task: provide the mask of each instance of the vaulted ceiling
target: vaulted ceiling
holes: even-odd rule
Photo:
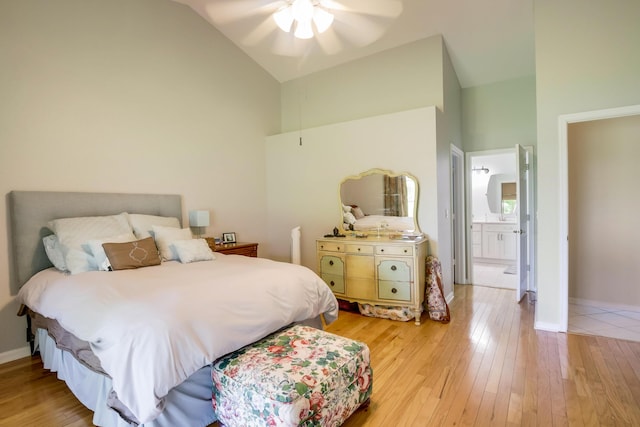
[[[271,14],[285,4],[285,0],[173,0],[189,6],[216,28],[278,80],[283,82],[381,51],[438,34],[442,35],[462,87],[470,87],[534,74],[533,0],[321,0],[334,12],[335,20],[330,30],[309,40],[295,39],[291,33],[285,33],[276,26]]]

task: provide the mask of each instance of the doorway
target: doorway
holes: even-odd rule
[[[640,204],[635,187],[639,174],[634,164],[639,152],[637,131],[640,127],[640,105],[560,116],[560,138],[561,218],[560,229],[561,261],[560,282],[563,297],[561,301],[561,326],[567,331],[627,339],[640,340],[640,325],[632,323],[640,321],[640,298],[635,285],[638,272],[638,259],[635,255],[638,236],[636,214]]]
[[[526,292],[530,290],[533,236],[533,226],[530,213],[533,209],[532,174],[528,167],[532,162],[532,148],[517,146],[513,149],[493,150],[467,153],[467,246],[467,262],[470,284],[497,287],[516,290],[516,300],[520,301]]]

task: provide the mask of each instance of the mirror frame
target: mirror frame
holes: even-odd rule
[[[489,211],[494,214],[503,214],[502,209],[502,184],[507,183],[516,182],[516,178],[514,174],[494,174],[489,177],[487,184],[486,197]]]
[[[423,235],[418,223],[418,217],[419,195],[420,191],[418,179],[412,174],[405,172],[394,172],[390,170],[378,168],[373,168],[358,174],[347,176],[341,180],[338,186],[339,212],[339,229],[341,233],[354,233],[354,231],[344,228],[343,214],[342,205],[343,207],[342,192],[341,191],[343,184],[350,180],[358,180],[371,175],[387,175],[391,177],[405,176],[406,177],[413,180],[415,184],[414,207],[411,213],[413,220],[413,230],[404,230],[382,229],[376,231],[380,234],[388,235],[395,234],[405,234],[419,236]]]

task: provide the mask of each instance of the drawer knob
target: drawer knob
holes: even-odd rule
[[[330,282],[330,286],[333,286],[331,287],[335,286],[335,282],[333,280]]]
[[[391,291],[394,295],[395,294],[399,291],[395,288],[392,288]]]
[[[361,248],[357,248],[358,251],[361,251]]]
[[[406,249],[404,249],[404,253],[407,253],[409,251]]]
[[[333,266],[334,264],[333,260],[330,260],[329,263],[330,266]]]
[[[384,249],[379,250],[382,252],[384,252]]]
[[[321,245],[320,248],[323,249],[324,249],[324,245]]]
[[[338,245],[337,250],[340,251],[340,247]]]
[[[396,271],[397,269],[398,268],[394,265],[392,265],[391,268],[392,271]]]

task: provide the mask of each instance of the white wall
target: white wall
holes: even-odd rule
[[[267,239],[264,136],[278,132],[280,121],[278,83],[188,7],[169,0],[48,0],[0,1],[0,193],[5,195],[12,190],[41,190],[172,193],[183,195],[183,209],[209,209],[212,222],[207,235],[235,230],[240,240],[263,242]],[[0,321],[3,331],[0,340],[0,359],[3,353],[25,347],[25,319],[16,317],[15,289],[10,289],[6,225],[0,228]],[[7,224],[4,196],[0,201],[0,224]]]
[[[423,107],[436,106],[444,111],[443,66],[443,41],[441,36],[434,36],[378,53],[300,78],[282,84],[282,132],[292,131]]]
[[[638,217],[640,210],[640,194],[637,187],[640,182],[640,170],[637,166],[637,160],[640,156],[640,116],[627,117],[569,124],[568,139],[569,171],[568,175],[569,195],[569,297],[611,305],[640,307],[640,288],[638,281],[640,274],[640,254],[638,247],[640,232]]]
[[[417,177],[419,189],[418,222],[421,230],[430,237],[430,252],[438,255],[445,267],[451,264],[450,253],[441,249],[439,222],[444,215],[442,205],[438,203],[439,184],[436,122],[441,115],[435,107],[427,107],[368,118],[281,134],[267,138],[267,181],[270,252],[275,259],[289,260],[290,254],[290,230],[300,224],[302,231],[302,264],[317,271],[316,260],[315,239],[331,231],[342,220],[339,198],[339,185],[343,178],[374,168],[383,168],[398,172],[407,172]],[[450,271],[445,279],[445,294],[452,292]],[[298,142],[301,134],[302,145]]]
[[[537,124],[538,143],[537,148],[537,243],[537,284],[538,288],[536,318],[536,328],[562,330],[561,301],[567,297],[560,292],[560,218],[558,116],[565,114],[640,104],[640,57],[638,53],[640,36],[640,2],[633,0],[620,0],[587,2],[580,0],[536,0],[534,9],[535,17]]]
[[[465,152],[471,152],[507,148],[513,148],[516,143],[525,146],[535,146],[537,142],[536,125],[536,83],[535,76],[528,76],[522,78],[462,89],[462,113],[463,119],[462,128],[463,148]]]

